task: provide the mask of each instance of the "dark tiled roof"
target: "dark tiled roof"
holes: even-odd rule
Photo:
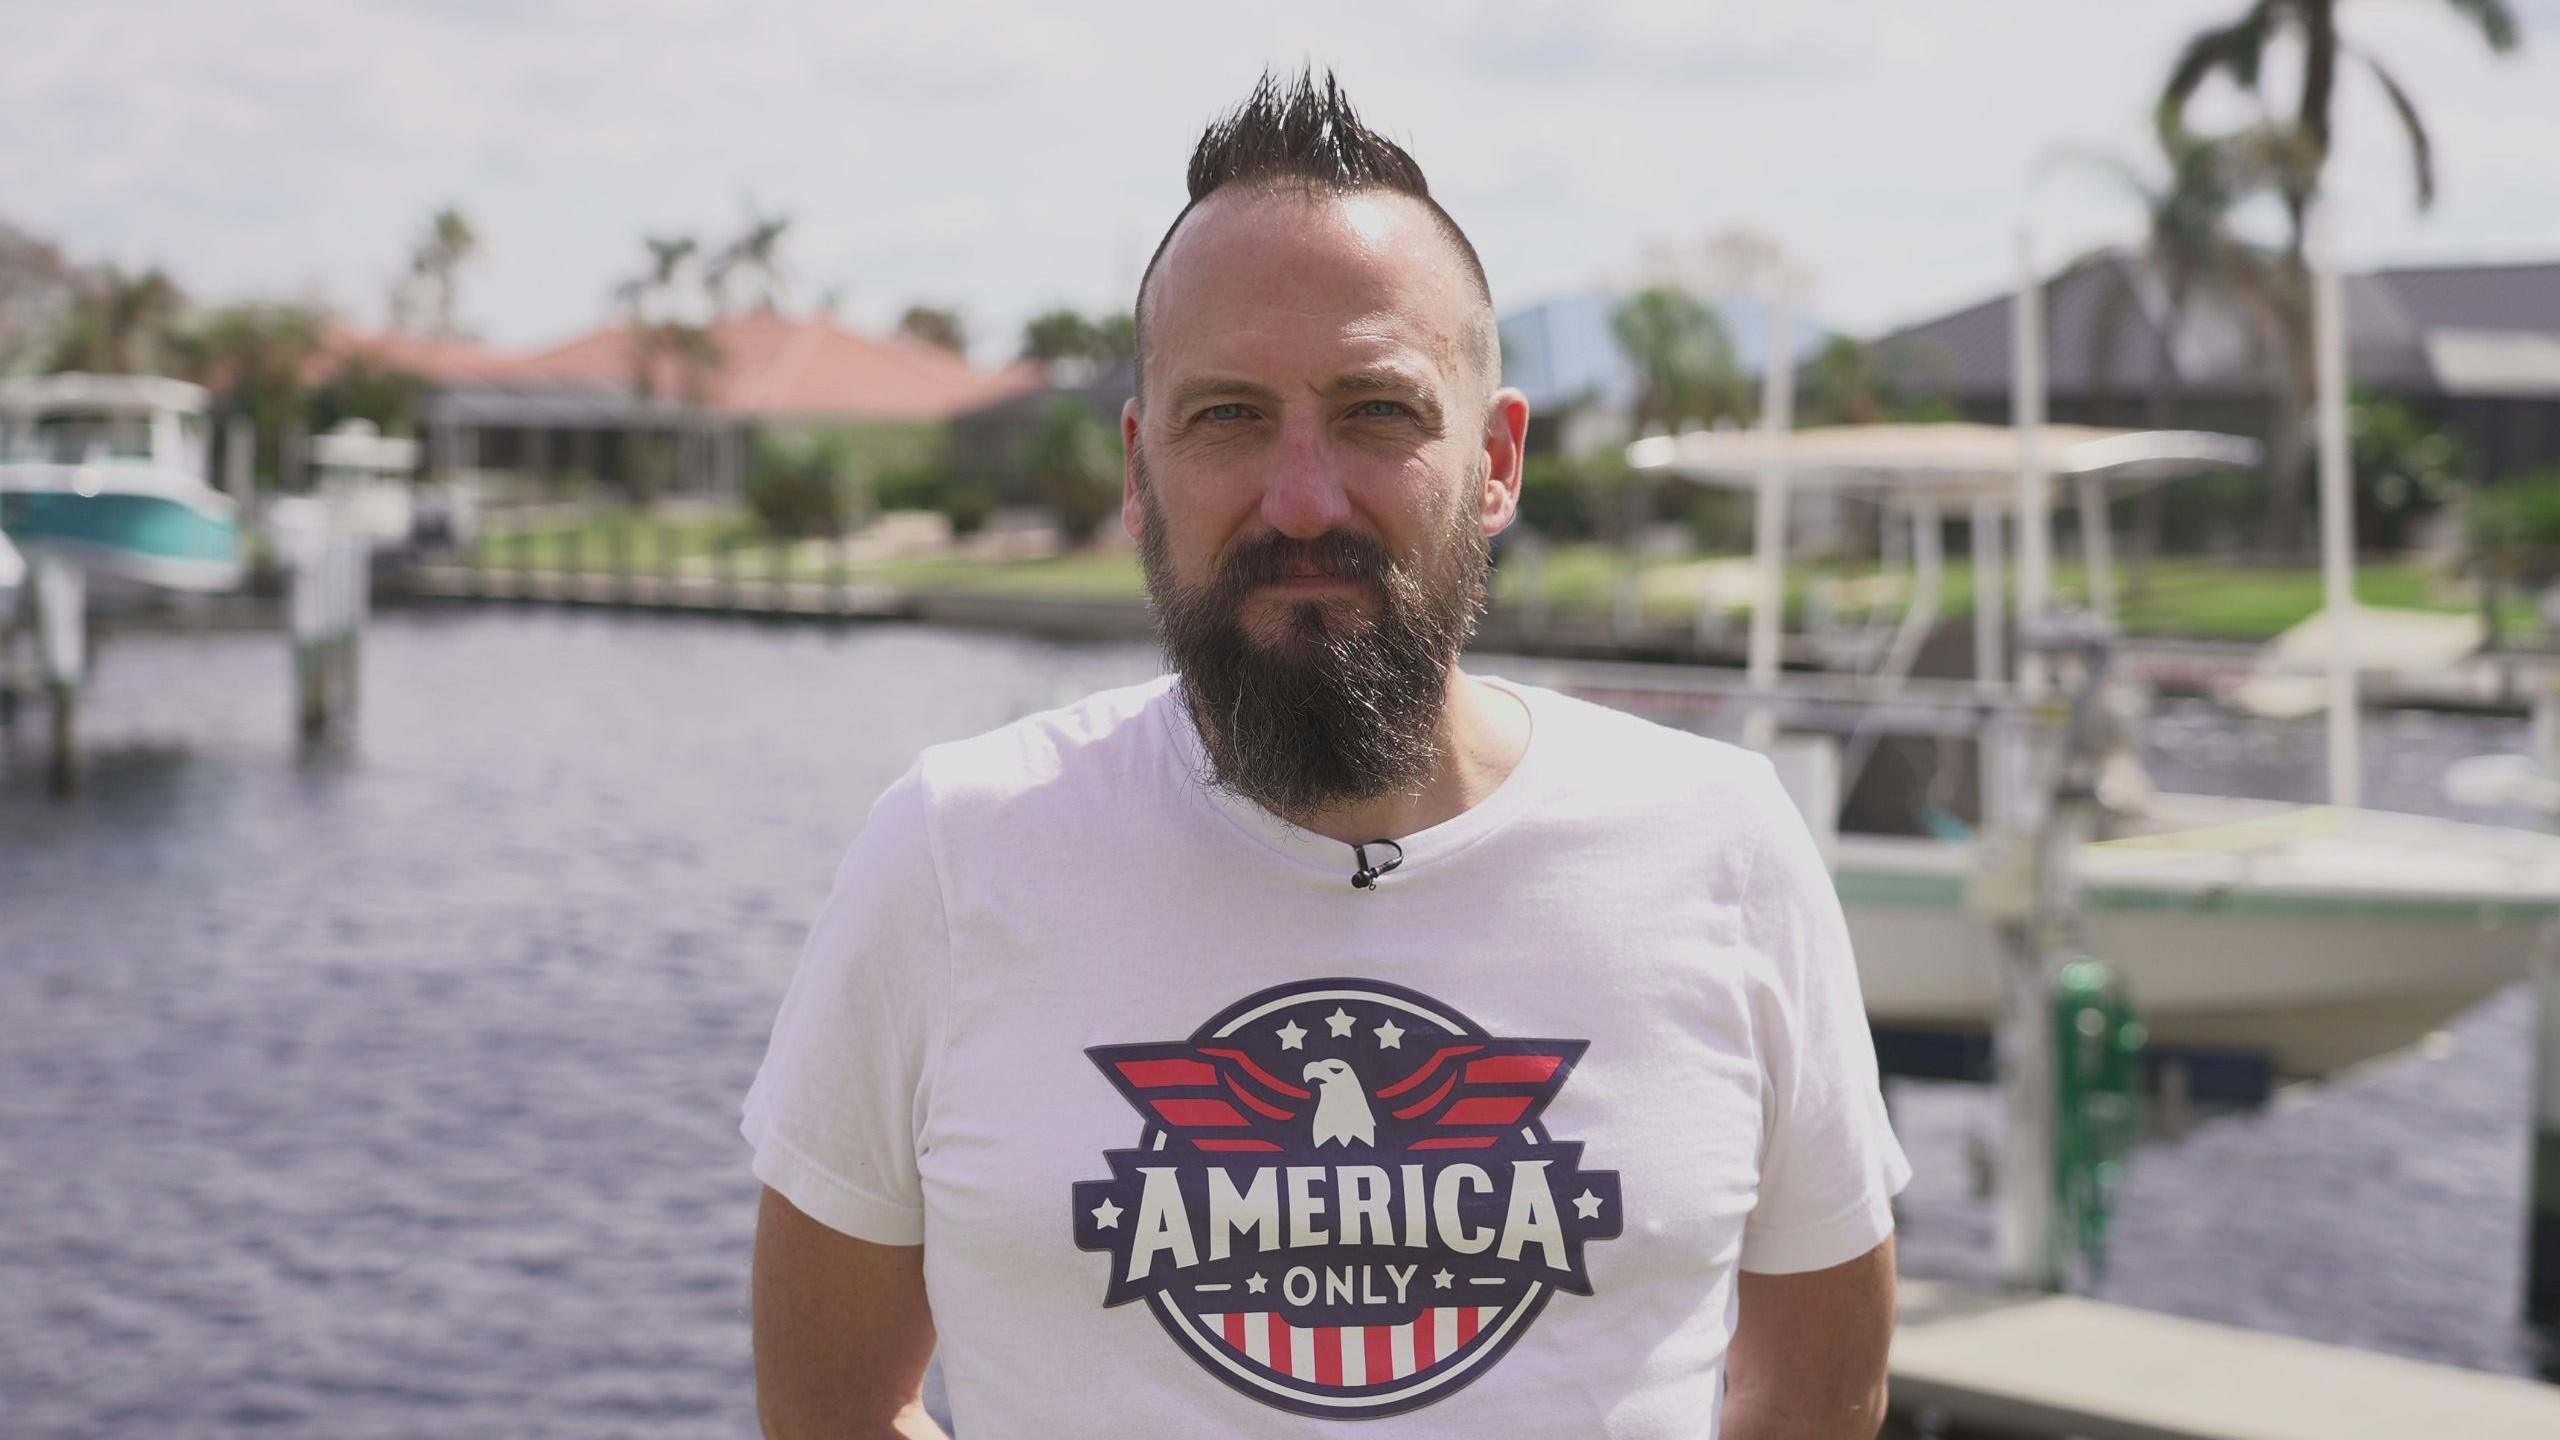
[[[2560,263],[2391,268],[2377,271],[2372,278],[2390,290],[2416,324],[2426,329],[2447,328],[2560,332]]]
[[[2427,333],[2449,329],[2497,329],[2560,333],[2560,264],[2392,270],[2347,277],[2344,290],[2351,369],[2356,383],[2417,394],[2439,389],[2427,352]],[[2166,289],[2153,265],[2136,253],[2112,250],[2078,260],[2048,279],[2048,384],[2055,395],[2092,395],[2105,388],[2131,397],[2147,393],[2160,362],[2159,332],[2166,319]],[[1964,397],[2005,397],[2010,385],[2012,296],[2001,295],[1885,336],[1880,345],[1910,357],[1937,385]],[[2207,285],[2190,298],[2170,357],[2176,385],[2183,392],[2262,392],[2269,383],[2249,312],[2234,296]]]

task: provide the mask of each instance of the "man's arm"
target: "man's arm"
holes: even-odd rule
[[[752,1326],[760,1424],[769,1440],[947,1440],[922,1406],[923,1379],[936,1342],[922,1273],[922,1246],[883,1246],[844,1234],[810,1218],[768,1186],[763,1190],[752,1268]]]
[[[1826,1269],[1791,1274],[1739,1273],[1740,1310],[1727,1361],[1728,1389],[1722,1423],[1724,1440],[1873,1440],[1885,1415],[1888,1352],[1895,1316],[1895,1246],[1890,1236],[1865,1255]]]

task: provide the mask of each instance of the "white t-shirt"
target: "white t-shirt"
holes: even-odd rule
[[[1366,892],[1351,886],[1352,851],[1204,784],[1198,738],[1168,677],[930,750],[875,805],[811,934],[743,1113],[757,1176],[825,1225],[880,1244],[920,1244],[955,1427],[969,1440],[1312,1435],[1367,1417],[1379,1434],[1694,1437],[1713,1433],[1740,1269],[1782,1273],[1834,1266],[1881,1243],[1909,1166],[1888,1128],[1841,909],[1808,832],[1762,758],[1535,687],[1498,682],[1528,705],[1532,737],[1514,772],[1481,804],[1402,841],[1403,862]]]

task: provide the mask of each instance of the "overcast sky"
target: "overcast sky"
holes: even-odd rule
[[[464,275],[463,319],[505,345],[547,343],[602,319],[611,283],[639,266],[642,232],[727,230],[748,195],[795,218],[785,249],[804,300],[833,291],[855,324],[883,326],[911,299],[959,305],[991,359],[1046,305],[1125,306],[1147,252],[1182,200],[1181,167],[1202,122],[1243,93],[1265,63],[1332,65],[1372,123],[1408,144],[1482,252],[1502,306],[1629,279],[1648,252],[1743,227],[1778,239],[1810,275],[1812,310],[1858,331],[1922,317],[2010,282],[2017,226],[2030,218],[2048,258],[2135,232],[2136,212],[2106,185],[2037,161],[2060,146],[2144,153],[2148,104],[2183,38],[2242,0],[1581,0],[1560,4],[1265,4],[1232,21],[1203,4],[678,4],[655,0],[450,0],[441,4],[0,0],[0,215],[85,257],[167,266],[199,297],[314,296],[369,324],[425,215],[450,200],[472,217],[487,251]],[[2524,51],[2497,59],[2435,0],[2346,0],[2347,30],[2399,73],[2434,129],[2442,195],[2431,215],[2413,213],[2402,146],[2377,87],[2360,72],[2346,80],[2336,174],[2349,260],[2560,258],[2560,194],[2549,160],[2560,134],[2560,0],[2522,0]]]

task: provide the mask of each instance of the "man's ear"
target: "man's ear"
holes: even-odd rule
[[[1487,461],[1483,491],[1479,501],[1480,520],[1488,537],[1506,529],[1517,517],[1525,463],[1525,439],[1530,405],[1522,391],[1506,386],[1495,392],[1487,413],[1484,434],[1484,451]]]
[[[1135,397],[1124,403],[1120,426],[1124,445],[1124,490],[1121,515],[1124,531],[1133,541],[1143,540],[1144,508],[1139,496],[1137,471],[1138,435],[1138,410]]]

